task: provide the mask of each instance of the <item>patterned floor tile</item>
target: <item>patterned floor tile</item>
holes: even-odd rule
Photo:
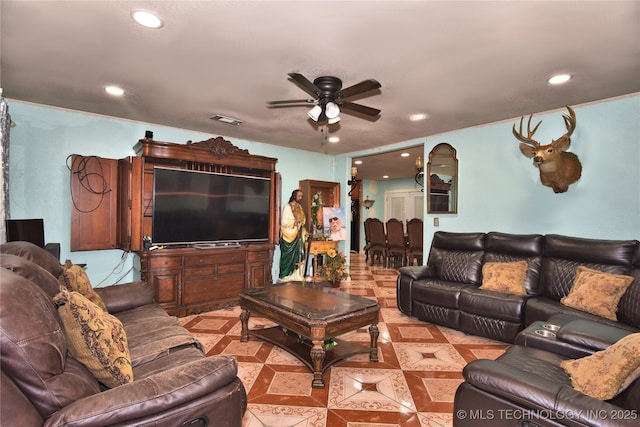
[[[352,255],[350,260],[351,278],[341,284],[340,291],[378,300],[380,305],[378,349],[379,362],[370,363],[368,353],[357,354],[334,364],[324,372],[325,388],[313,388],[311,384],[313,376],[308,367],[287,351],[253,337],[247,342],[241,343],[240,307],[234,307],[180,318],[179,321],[201,341],[209,355],[224,354],[235,356],[238,362],[238,375],[247,390],[248,408],[243,421],[243,427],[449,427],[453,424],[453,398],[458,385],[463,381],[461,370],[469,361],[481,358],[495,359],[508,348],[507,344],[469,335],[444,327],[433,325],[405,315],[398,310],[396,300],[396,285],[397,271],[377,265],[372,267],[364,263],[364,255]],[[363,344],[371,342],[367,327],[340,336],[343,340]],[[255,315],[249,318],[249,329],[258,329],[276,326],[272,322]]]
[[[460,354],[453,345],[446,343],[394,343],[393,346],[400,362],[401,368],[408,371],[455,371],[459,372],[465,366],[467,362]]]

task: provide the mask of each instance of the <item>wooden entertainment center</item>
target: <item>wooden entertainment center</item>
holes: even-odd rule
[[[252,155],[219,137],[195,143],[179,144],[143,139],[134,146],[137,156],[119,160],[73,155],[71,165],[72,216],[71,239],[71,250],[92,250],[117,248],[136,252],[140,259],[140,278],[152,285],[156,301],[171,314],[181,316],[237,304],[239,300],[238,295],[243,289],[272,285],[271,270],[274,248],[279,236],[279,175],[274,171],[277,159]],[[170,246],[151,249],[144,237],[152,235],[152,217],[154,166],[170,168],[267,178],[270,180],[268,241],[223,245],[216,247]],[[96,175],[104,181],[104,185],[87,185]],[[104,188],[97,193],[94,188]]]

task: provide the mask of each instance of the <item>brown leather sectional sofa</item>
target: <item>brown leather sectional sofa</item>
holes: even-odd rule
[[[457,329],[465,332],[515,344],[496,360],[477,360],[470,363],[463,370],[464,381],[457,390],[454,405],[454,427],[483,425],[500,426],[640,426],[640,379],[636,380],[610,400],[595,399],[574,389],[570,378],[560,365],[564,360],[581,358],[607,348],[626,336],[640,331],[640,249],[638,240],[596,240],[554,235],[517,235],[494,232],[486,233],[459,233],[435,232],[426,267],[402,267],[397,283],[398,308],[404,313],[425,321]],[[571,289],[579,266],[610,273],[631,276],[635,278],[622,296],[617,307],[616,321],[563,305],[560,301]],[[513,295],[480,289],[482,282],[482,266],[488,262],[513,262],[525,260],[528,266],[525,281],[526,295]]]
[[[0,302],[0,426],[15,426],[65,425],[70,426],[136,426],[140,425],[203,426],[240,426],[246,407],[245,387],[237,376],[237,362],[233,357],[223,356],[206,357],[200,344],[175,318],[170,316],[153,301],[152,291],[146,283],[138,282],[95,289],[111,313],[121,321],[127,336],[134,381],[110,389],[100,384],[88,370],[69,353],[62,322],[52,298],[58,291],[58,278],[63,270],[57,259],[43,249],[27,242],[11,242],[0,246],[1,269]]]

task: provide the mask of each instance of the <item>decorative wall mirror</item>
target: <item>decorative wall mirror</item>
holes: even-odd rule
[[[446,143],[440,143],[433,148],[429,154],[427,169],[425,179],[427,187],[427,213],[435,213],[450,214],[457,213],[458,180],[457,176],[458,170],[458,162],[456,156],[456,150],[450,145]]]

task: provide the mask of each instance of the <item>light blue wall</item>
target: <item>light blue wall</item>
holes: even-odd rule
[[[635,95],[576,107],[577,127],[573,135],[571,151],[578,155],[583,165],[583,177],[564,194],[557,194],[540,184],[537,169],[520,152],[511,131],[515,119],[403,142],[386,147],[336,157],[229,138],[231,142],[253,154],[278,158],[277,169],[282,175],[282,203],[286,202],[291,191],[304,179],[341,182],[341,206],[349,207],[347,184],[352,157],[424,144],[427,154],[437,143],[446,142],[456,147],[459,163],[459,214],[439,215],[440,227],[433,227],[432,214],[425,217],[425,245],[429,246],[434,231],[500,231],[514,233],[552,233],[606,239],[640,239],[640,95]],[[78,263],[87,263],[89,275],[93,283],[110,284],[123,275],[129,281],[133,274],[125,274],[133,265],[132,255],[119,267],[122,251],[69,252],[70,216],[69,173],[64,161],[71,154],[94,155],[110,158],[121,158],[134,154],[132,148],[148,129],[153,131],[155,140],[175,142],[200,141],[214,135],[63,110],[8,100],[10,113],[17,126],[11,129],[10,189],[12,218],[44,218],[46,241],[62,243],[62,259],[69,258]],[[560,110],[538,114],[533,118],[544,121],[535,137],[544,144],[563,134],[565,130]],[[370,212],[363,209],[362,219],[372,216],[382,217],[385,185],[394,185],[365,180],[362,195],[377,200]],[[276,278],[279,254],[276,249],[273,272]],[[349,251],[347,240],[341,249]],[[410,179],[408,189],[415,188]]]
[[[71,154],[92,155],[116,159],[134,155],[133,147],[147,130],[154,131],[154,140],[181,143],[191,140],[196,141],[208,139],[214,135],[95,115],[8,100],[9,110],[12,120],[18,125],[10,131],[10,201],[11,219],[44,218],[46,242],[61,242],[61,259],[71,259],[74,263],[87,263],[87,272],[93,284],[110,285],[123,276],[121,283],[137,278],[131,270],[134,264],[134,255],[128,254],[121,266],[122,251],[117,250],[70,252],[70,221],[71,204],[69,186],[70,180],[65,158]],[[282,203],[286,203],[292,190],[298,187],[298,181],[306,179],[335,181],[337,164],[346,169],[346,159],[338,160],[331,156],[299,150],[295,150],[254,142],[227,138],[235,145],[253,154],[277,158],[276,168],[282,177]],[[273,274],[277,278],[279,253],[276,247]]]
[[[425,246],[429,246],[434,232],[439,230],[456,232],[475,231],[500,231],[510,233],[560,234],[583,237],[609,239],[640,239],[640,95],[635,95],[574,107],[577,117],[577,126],[572,136],[571,151],[578,155],[583,167],[582,178],[565,193],[557,194],[540,183],[538,170],[533,166],[532,161],[520,154],[518,142],[512,134],[512,127],[516,119],[446,133],[428,137],[424,143],[427,155],[435,145],[446,141],[457,149],[459,176],[458,215],[427,214],[425,218]],[[564,111],[559,110],[534,115],[534,122],[544,121],[535,136],[543,145],[567,132],[561,116]],[[377,204],[384,199],[385,182],[364,181],[362,194],[376,200],[376,206],[369,211],[363,210],[363,219],[369,216],[383,217],[383,207]],[[394,150],[416,145],[417,140],[394,146]],[[434,227],[432,218],[438,216],[440,227]],[[357,152],[353,157],[374,153],[368,152]],[[407,189],[414,189],[410,181]]]

